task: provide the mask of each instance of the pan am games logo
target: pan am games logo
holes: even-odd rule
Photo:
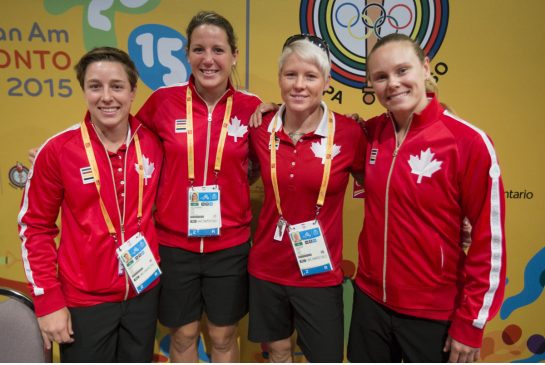
[[[392,33],[401,33],[409,36],[420,44],[426,54],[431,60],[436,55],[443,41],[447,30],[449,10],[448,0],[378,0],[374,1],[340,0],[335,1],[323,0],[302,0],[300,7],[300,26],[302,33],[314,34],[324,39],[328,43],[331,52],[332,68],[331,74],[333,79],[349,87],[360,88],[363,92],[367,88],[366,69],[366,56],[378,39]]]

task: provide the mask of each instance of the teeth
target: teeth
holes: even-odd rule
[[[109,108],[99,108],[104,112],[113,112],[117,111],[117,108],[113,107]]]
[[[405,92],[389,96],[388,99],[391,99],[389,100],[396,98],[408,95],[409,93],[409,91],[407,91]]]

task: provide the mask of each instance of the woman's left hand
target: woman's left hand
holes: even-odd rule
[[[463,344],[459,342],[454,339],[449,335],[446,341],[445,345],[443,349],[444,352],[450,352],[448,362],[459,363],[474,362],[479,360],[480,352],[480,348],[476,348]]]

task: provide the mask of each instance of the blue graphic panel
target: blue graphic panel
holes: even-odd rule
[[[147,24],[136,28],[131,33],[128,40],[128,51],[136,66],[140,75],[141,80],[149,87],[154,90],[160,87],[170,85],[187,81],[190,74],[190,67],[187,60],[185,48],[188,40],[177,31],[167,26],[156,24]]]
[[[542,292],[545,284],[545,246],[531,258],[527,264],[524,273],[524,286],[521,292],[505,300],[500,311],[500,317],[504,320],[509,317],[511,313],[517,309],[528,305],[538,299]]]

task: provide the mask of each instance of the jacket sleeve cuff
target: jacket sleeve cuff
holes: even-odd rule
[[[55,288],[47,289],[43,295],[37,296],[33,295],[34,304],[35,308],[35,313],[37,317],[41,317],[54,312],[67,306],[62,292],[59,286]]]
[[[452,322],[449,330],[449,334],[452,338],[461,343],[468,346],[476,348],[480,348],[482,344],[482,341],[484,329],[480,329],[476,327],[474,327],[471,323],[455,318]]]

